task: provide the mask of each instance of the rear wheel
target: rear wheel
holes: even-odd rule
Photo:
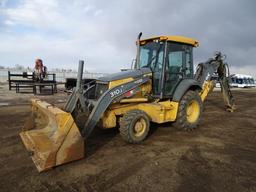
[[[149,119],[146,113],[140,110],[132,110],[123,115],[122,119],[121,117],[119,130],[122,137],[126,142],[131,143],[139,143],[143,141],[147,136],[149,131],[150,123]]]
[[[199,92],[189,90],[182,98],[180,102],[177,115],[176,120],[174,123],[174,126],[181,130],[184,130],[189,131],[195,129],[198,125],[199,124],[203,106],[202,101],[198,93]]]

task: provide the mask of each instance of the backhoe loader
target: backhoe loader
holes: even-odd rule
[[[173,122],[174,126],[182,130],[193,130],[199,125],[201,114],[203,110],[203,103],[207,96],[212,90],[215,83],[212,76],[217,74],[221,85],[222,92],[227,110],[232,111],[235,109],[234,100],[229,88],[227,71],[228,67],[224,62],[225,56],[218,52],[211,58],[205,62],[199,64],[195,73],[193,63],[193,48],[199,45],[198,41],[190,38],[179,36],[159,36],[146,39],[141,39],[141,32],[136,42],[137,46],[137,54],[135,62],[131,69],[103,77],[95,80],[85,85],[82,84],[82,78],[84,63],[80,60],[76,87],[66,103],[64,109],[60,109],[43,101],[32,99],[32,114],[26,122],[20,135],[39,172],[65,163],[83,158],[85,154],[86,141],[95,127],[98,126],[105,129],[119,127],[121,137],[128,143],[140,143],[146,138],[149,132],[151,122],[158,123]],[[84,115],[85,122],[83,126],[77,126],[74,119],[82,112]]]

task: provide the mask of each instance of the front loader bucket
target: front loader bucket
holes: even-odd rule
[[[37,100],[32,100],[32,114],[26,122],[20,135],[24,144],[32,158],[39,172],[46,170],[55,166],[83,158],[84,156],[84,140],[81,135],[79,130],[71,114],[64,111],[45,102]]]

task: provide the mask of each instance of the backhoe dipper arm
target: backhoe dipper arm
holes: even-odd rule
[[[201,85],[203,87],[200,93],[200,94],[202,101],[204,101],[209,93],[214,89],[215,83],[213,79],[212,78],[214,74],[218,74],[219,81],[221,86],[221,90],[223,97],[224,101],[228,111],[232,112],[235,110],[234,99],[230,90],[230,88],[228,80],[229,72],[227,63],[224,63],[225,55],[222,55],[221,52],[216,52],[214,58],[211,58],[207,61],[203,63],[199,63],[196,71],[195,78]]]

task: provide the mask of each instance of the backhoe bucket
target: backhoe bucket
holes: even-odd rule
[[[32,158],[39,172],[46,170],[55,166],[83,158],[84,156],[84,140],[81,135],[79,130],[71,114],[64,111],[45,102],[38,100],[32,100],[32,114],[26,122],[20,135],[24,144]]]

